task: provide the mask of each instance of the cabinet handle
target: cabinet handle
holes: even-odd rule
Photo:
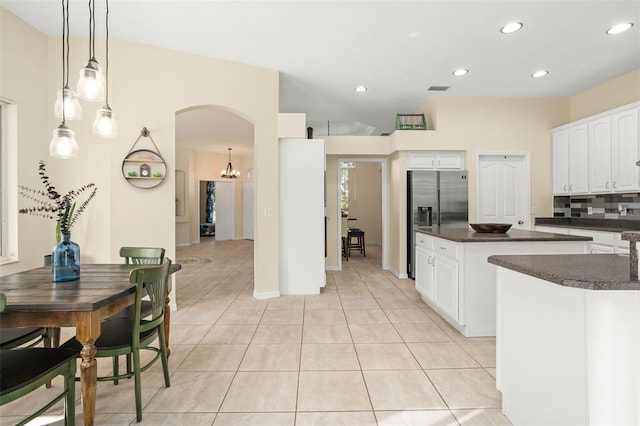
[[[440,249],[444,251],[448,250],[447,249],[447,248],[440,246]]]
[[[617,183],[615,180],[613,183],[613,188],[616,189],[617,189]]]
[[[608,189],[609,189],[609,184],[608,180],[605,184],[605,188]]]
[[[428,262],[428,264],[432,264],[432,258],[430,255],[427,260]]]
[[[573,190],[573,186],[571,183],[569,186],[569,191],[572,191]]]
[[[567,187],[566,183],[563,187],[563,188],[566,193],[567,189]]]

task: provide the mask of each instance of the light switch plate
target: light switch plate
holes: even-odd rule
[[[587,207],[587,214],[589,215],[593,215],[593,207]]]

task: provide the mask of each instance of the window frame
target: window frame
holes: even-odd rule
[[[18,218],[17,199],[18,195],[17,170],[17,103],[6,98],[0,97],[0,265],[11,263],[18,261]]]

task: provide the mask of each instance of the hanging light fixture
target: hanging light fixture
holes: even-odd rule
[[[82,118],[82,108],[75,91],[69,87],[69,41],[67,36],[66,41],[66,56],[65,53],[65,45],[64,47],[65,40],[64,36],[65,30],[68,31],[69,25],[68,18],[69,20],[68,12],[63,9],[63,37],[62,41],[63,45],[63,61],[66,66],[66,72],[63,76],[63,88],[57,92],[57,98],[54,107],[54,112],[57,117],[62,118],[63,114],[63,104],[64,102],[65,115],[66,119],[73,120],[77,120]]]
[[[62,122],[57,128],[53,130],[53,136],[50,143],[49,152],[51,157],[64,159],[73,158],[77,158],[78,152],[78,146],[75,137],[74,132],[66,126],[66,110],[67,102],[61,102],[61,110]],[[68,51],[69,42],[68,7],[69,0],[62,0],[63,24],[62,49],[63,78],[62,85],[62,93],[64,93],[65,85],[65,75],[68,82]]]
[[[95,58],[95,0],[89,0],[89,60],[86,66],[80,70],[80,77],[77,86],[77,94],[82,99],[90,101],[103,101],[105,96],[105,81],[101,67]]]
[[[105,77],[105,105],[97,111],[95,120],[93,124],[93,134],[107,138],[113,138],[117,136],[118,132],[118,126],[112,111],[109,105],[109,92],[108,88],[109,78],[109,25],[108,27],[109,9],[108,0],[106,0],[106,32]]]
[[[232,148],[228,148],[229,154],[229,161],[227,165],[226,169],[222,170],[221,173],[221,177],[226,178],[239,178],[240,176],[240,172],[233,169],[233,167],[231,161],[231,152]]]

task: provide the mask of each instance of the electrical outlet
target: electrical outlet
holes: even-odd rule
[[[587,207],[587,214],[589,215],[593,215],[593,207],[589,207],[591,206]]]

